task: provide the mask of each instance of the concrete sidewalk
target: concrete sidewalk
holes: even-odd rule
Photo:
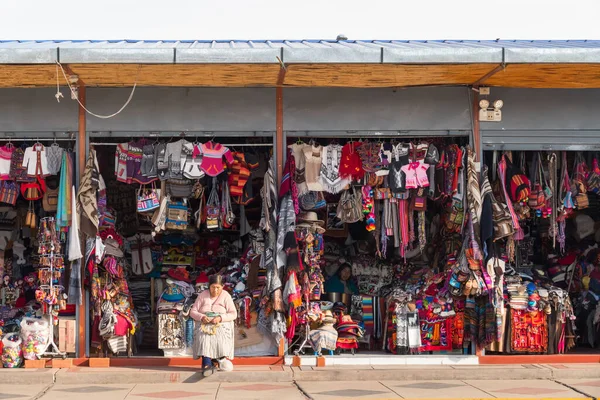
[[[530,364],[526,365],[484,365],[468,366],[464,365],[426,366],[374,366],[292,367],[279,365],[271,366],[237,366],[233,372],[220,372],[204,379],[197,368],[181,367],[127,368],[90,368],[86,367],[66,369],[0,369],[0,384],[40,385],[63,384],[85,385],[90,384],[158,384],[181,383],[220,383],[266,382],[281,383],[355,381],[445,381],[468,380],[539,380],[600,379],[600,364],[555,364],[551,365]]]
[[[282,400],[308,400],[375,399],[460,399],[464,400],[481,399],[594,399],[600,396],[600,379],[592,380],[482,380],[406,381],[392,380],[321,382],[210,382],[158,384],[91,384],[81,385],[56,383],[48,385],[12,385],[0,384],[0,399],[63,400],[79,399],[94,400],[186,399],[193,400]]]

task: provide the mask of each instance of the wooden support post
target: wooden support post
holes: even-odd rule
[[[473,148],[475,155],[475,161],[477,162],[481,160],[482,153],[481,152],[481,137],[480,132],[479,109],[479,100],[480,100],[478,91],[473,91],[472,115],[473,121],[473,133],[472,131],[473,139]]]
[[[281,180],[283,172],[283,163],[285,143],[283,143],[283,87],[276,87],[276,144],[277,176],[277,183]]]
[[[278,187],[283,174],[283,162],[285,143],[283,143],[283,88],[279,86],[280,87],[276,87],[276,149],[275,149],[277,164],[277,185]],[[278,345],[278,356],[283,357],[285,354],[285,344],[283,338]]]
[[[80,104],[79,108],[78,119],[78,146],[77,153],[79,173],[79,180],[85,168],[86,160],[86,111]],[[87,329],[86,322],[86,309],[85,305],[86,299],[82,298],[82,304],[78,306],[78,319],[77,324],[78,328],[77,332],[78,338],[77,357],[86,357],[86,333]],[[86,91],[85,84],[81,81],[79,81],[79,100],[85,107],[86,103]],[[85,292],[83,286],[83,282],[85,262],[81,262],[81,270],[82,283],[81,287],[82,293],[82,297]],[[83,247],[85,250],[85,241],[83,241]],[[76,185],[80,185],[78,181]]]

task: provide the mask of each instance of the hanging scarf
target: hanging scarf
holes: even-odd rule
[[[291,240],[294,236],[296,222],[296,215],[291,194],[287,193],[280,202],[279,219],[277,225],[277,233],[276,266],[279,271],[286,267],[287,263],[288,254],[286,246],[286,240],[289,246]],[[282,276],[282,273],[278,273],[279,276]],[[295,244],[295,240],[293,240],[293,244]]]
[[[71,225],[72,219],[72,202],[71,189],[73,186],[73,181],[72,160],[68,151],[63,152],[60,177],[58,196],[57,214],[56,219],[56,229],[60,230]]]
[[[498,168],[499,176],[501,181],[502,191],[504,193],[505,201],[508,207],[511,217],[515,231],[514,237],[517,240],[523,239],[524,233],[520,226],[520,225],[509,196],[506,190],[506,176],[507,166],[505,157],[504,155],[498,164]]]
[[[351,178],[342,178],[339,173],[342,156],[342,146],[338,144],[331,144],[333,145],[324,146],[322,152],[321,159],[320,182],[326,192],[334,194],[341,192],[351,181]]]
[[[261,189],[262,205],[260,228],[264,231],[265,237],[265,251],[262,256],[261,265],[267,272],[267,292],[271,293],[276,289],[282,286],[281,278],[278,274],[274,256],[277,240],[276,225],[277,227],[277,193],[275,181],[274,162],[272,157],[269,162],[268,168],[265,174],[263,188]]]
[[[398,202],[398,210],[400,229],[400,251],[401,257],[405,257],[406,251],[409,241],[409,237],[408,224],[409,226],[408,217],[408,201],[401,198]]]
[[[475,154],[469,146],[467,149],[467,191],[468,205],[470,212],[473,225],[476,232],[480,231],[479,225],[480,223],[482,208],[482,196],[480,188],[479,178],[475,166]]]
[[[81,244],[79,234],[79,225],[76,210],[76,196],[74,186],[72,186],[71,191],[72,200],[71,201],[72,213],[73,218],[71,227],[68,238],[68,260],[71,261],[71,272],[69,276],[69,284],[68,295],[70,300],[73,304],[82,305],[82,294],[81,290],[82,286],[81,277],[81,260],[83,256],[81,249]]]
[[[307,145],[303,143],[295,143],[287,147],[291,150],[291,156],[294,160],[295,169],[291,176],[297,186],[298,196],[308,193],[308,187],[306,182],[305,169],[306,159],[304,153],[304,149]]]
[[[548,166],[549,170],[549,183],[550,189],[553,195],[549,200],[550,202],[549,206],[551,207],[551,220],[549,232],[552,237],[553,241],[553,248],[557,247],[556,246],[556,240],[558,231],[557,220],[557,206],[558,208],[557,198],[559,198],[556,188],[557,179],[556,162],[556,154],[552,153],[549,158]]]
[[[409,241],[410,247],[412,250],[412,244],[416,239],[415,233],[414,218],[414,211],[409,207],[408,211],[409,231]]]
[[[80,217],[80,223],[81,231],[89,237],[95,237],[98,231],[99,222],[97,201],[98,179],[98,175],[96,152],[93,148],[91,148],[81,180],[78,195],[78,213]]]
[[[419,247],[421,251],[421,252],[425,250],[426,244],[426,219],[425,212],[423,211],[419,211],[418,214],[418,231]]]
[[[294,210],[297,215],[300,211],[298,197],[298,187],[295,180],[293,178],[296,173],[296,165],[294,156],[292,154],[291,150],[288,150],[288,154],[286,162],[284,169],[279,191],[279,199],[283,198],[286,194],[290,193],[292,198]]]

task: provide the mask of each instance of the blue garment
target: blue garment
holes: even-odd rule
[[[350,293],[347,294],[352,294],[359,295],[358,289],[356,285],[352,279],[346,281],[346,286],[337,274],[328,279],[325,283],[325,292],[330,293],[334,292],[335,293],[346,293],[346,287]]]

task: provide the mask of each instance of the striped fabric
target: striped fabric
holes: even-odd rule
[[[362,300],[363,320],[365,327],[366,332],[369,334],[374,335],[374,326],[375,324],[373,310],[373,296],[368,296],[362,295]]]
[[[467,197],[470,216],[469,221],[470,226],[469,227],[471,238],[471,246],[473,249],[473,255],[476,260],[482,260],[483,257],[481,252],[480,235],[480,229],[479,222],[481,217],[482,207],[482,198],[480,190],[479,178],[475,166],[475,157],[474,153],[470,147],[467,147]]]
[[[504,155],[498,164],[498,170],[502,188],[509,211],[513,222],[513,226],[515,230],[514,237],[515,240],[519,240],[524,237],[524,233],[520,226],[520,225],[509,196],[506,190],[506,177],[507,165],[506,160]]]
[[[408,205],[408,201],[403,199],[398,200],[398,208],[400,227],[400,234],[401,242],[400,251],[401,257],[404,257],[409,243],[409,236]]]

